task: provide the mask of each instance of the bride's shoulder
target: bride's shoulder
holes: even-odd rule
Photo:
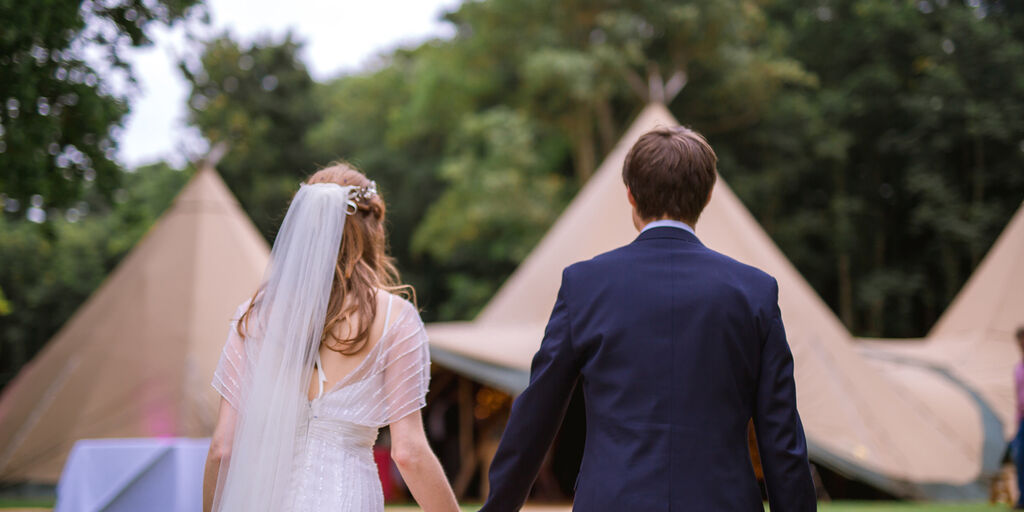
[[[249,308],[253,298],[250,297],[238,305],[232,317],[232,321],[238,321],[241,317]]]
[[[415,323],[422,323],[418,309],[408,298],[401,294],[394,293],[384,290],[379,290],[378,295],[378,311],[390,311],[390,317],[392,325],[400,323],[407,323],[411,321]]]
[[[232,329],[246,339],[259,339],[262,337],[263,327],[258,301],[254,302],[251,297],[239,304],[231,318],[231,323]]]

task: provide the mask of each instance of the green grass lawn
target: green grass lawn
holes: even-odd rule
[[[9,498],[0,498],[0,509],[33,508],[49,508],[54,506],[54,499],[31,499]]]
[[[819,505],[819,512],[993,512],[1009,510],[1006,506],[983,503],[971,504],[928,504],[893,502],[838,502]],[[53,506],[52,500],[34,500],[0,499],[0,509],[41,508],[45,509]],[[418,510],[418,507],[403,506],[387,507],[387,512],[409,512]],[[478,505],[465,505],[462,510],[469,511],[474,511],[478,509]]]
[[[818,509],[823,512],[955,512],[998,511],[1009,510],[1009,506],[1001,505],[991,505],[987,503],[963,504],[928,504],[893,502],[837,502],[839,503],[821,504]]]

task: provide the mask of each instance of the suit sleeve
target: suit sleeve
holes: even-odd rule
[[[514,402],[509,419],[490,469],[490,493],[481,512],[515,511],[522,507],[535,480],[542,462],[560,426],[579,375],[578,361],[572,347],[569,312],[566,299],[568,294],[566,273],[564,272],[560,289],[539,350],[533,358],[529,385]]]
[[[797,408],[794,377],[794,363],[776,300],[774,311],[763,340],[761,362],[754,418],[760,457],[764,472],[770,507],[773,512],[816,511],[816,496],[809,465],[805,436]]]

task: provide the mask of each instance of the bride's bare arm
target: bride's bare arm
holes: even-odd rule
[[[220,404],[217,421],[211,441],[205,466],[203,486],[203,512],[211,512],[216,488],[220,472],[221,466],[229,460],[236,420],[236,413],[234,409],[226,400],[222,398]]]
[[[413,496],[424,512],[450,512],[459,510],[454,494],[438,460],[432,451],[426,438],[420,412],[416,411],[391,424],[390,428],[392,448],[391,455]]]

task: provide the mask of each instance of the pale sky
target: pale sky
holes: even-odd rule
[[[434,37],[452,37],[455,28],[439,19],[444,13],[457,7],[462,0],[293,0],[287,3],[276,0],[206,0],[211,16],[211,27],[202,29],[202,33],[213,36],[227,29],[244,44],[266,33],[279,38],[289,29],[307,43],[302,57],[316,80],[321,81],[349,72],[357,71],[374,56],[399,46],[412,45]],[[177,166],[184,165],[184,154],[201,150],[205,146],[198,134],[185,128],[185,103],[188,92],[187,84],[176,67],[177,60],[186,50],[183,26],[173,30],[160,29],[151,32],[156,45],[131,53],[141,91],[132,100],[132,110],[121,138],[118,160],[128,168],[164,159]]]

